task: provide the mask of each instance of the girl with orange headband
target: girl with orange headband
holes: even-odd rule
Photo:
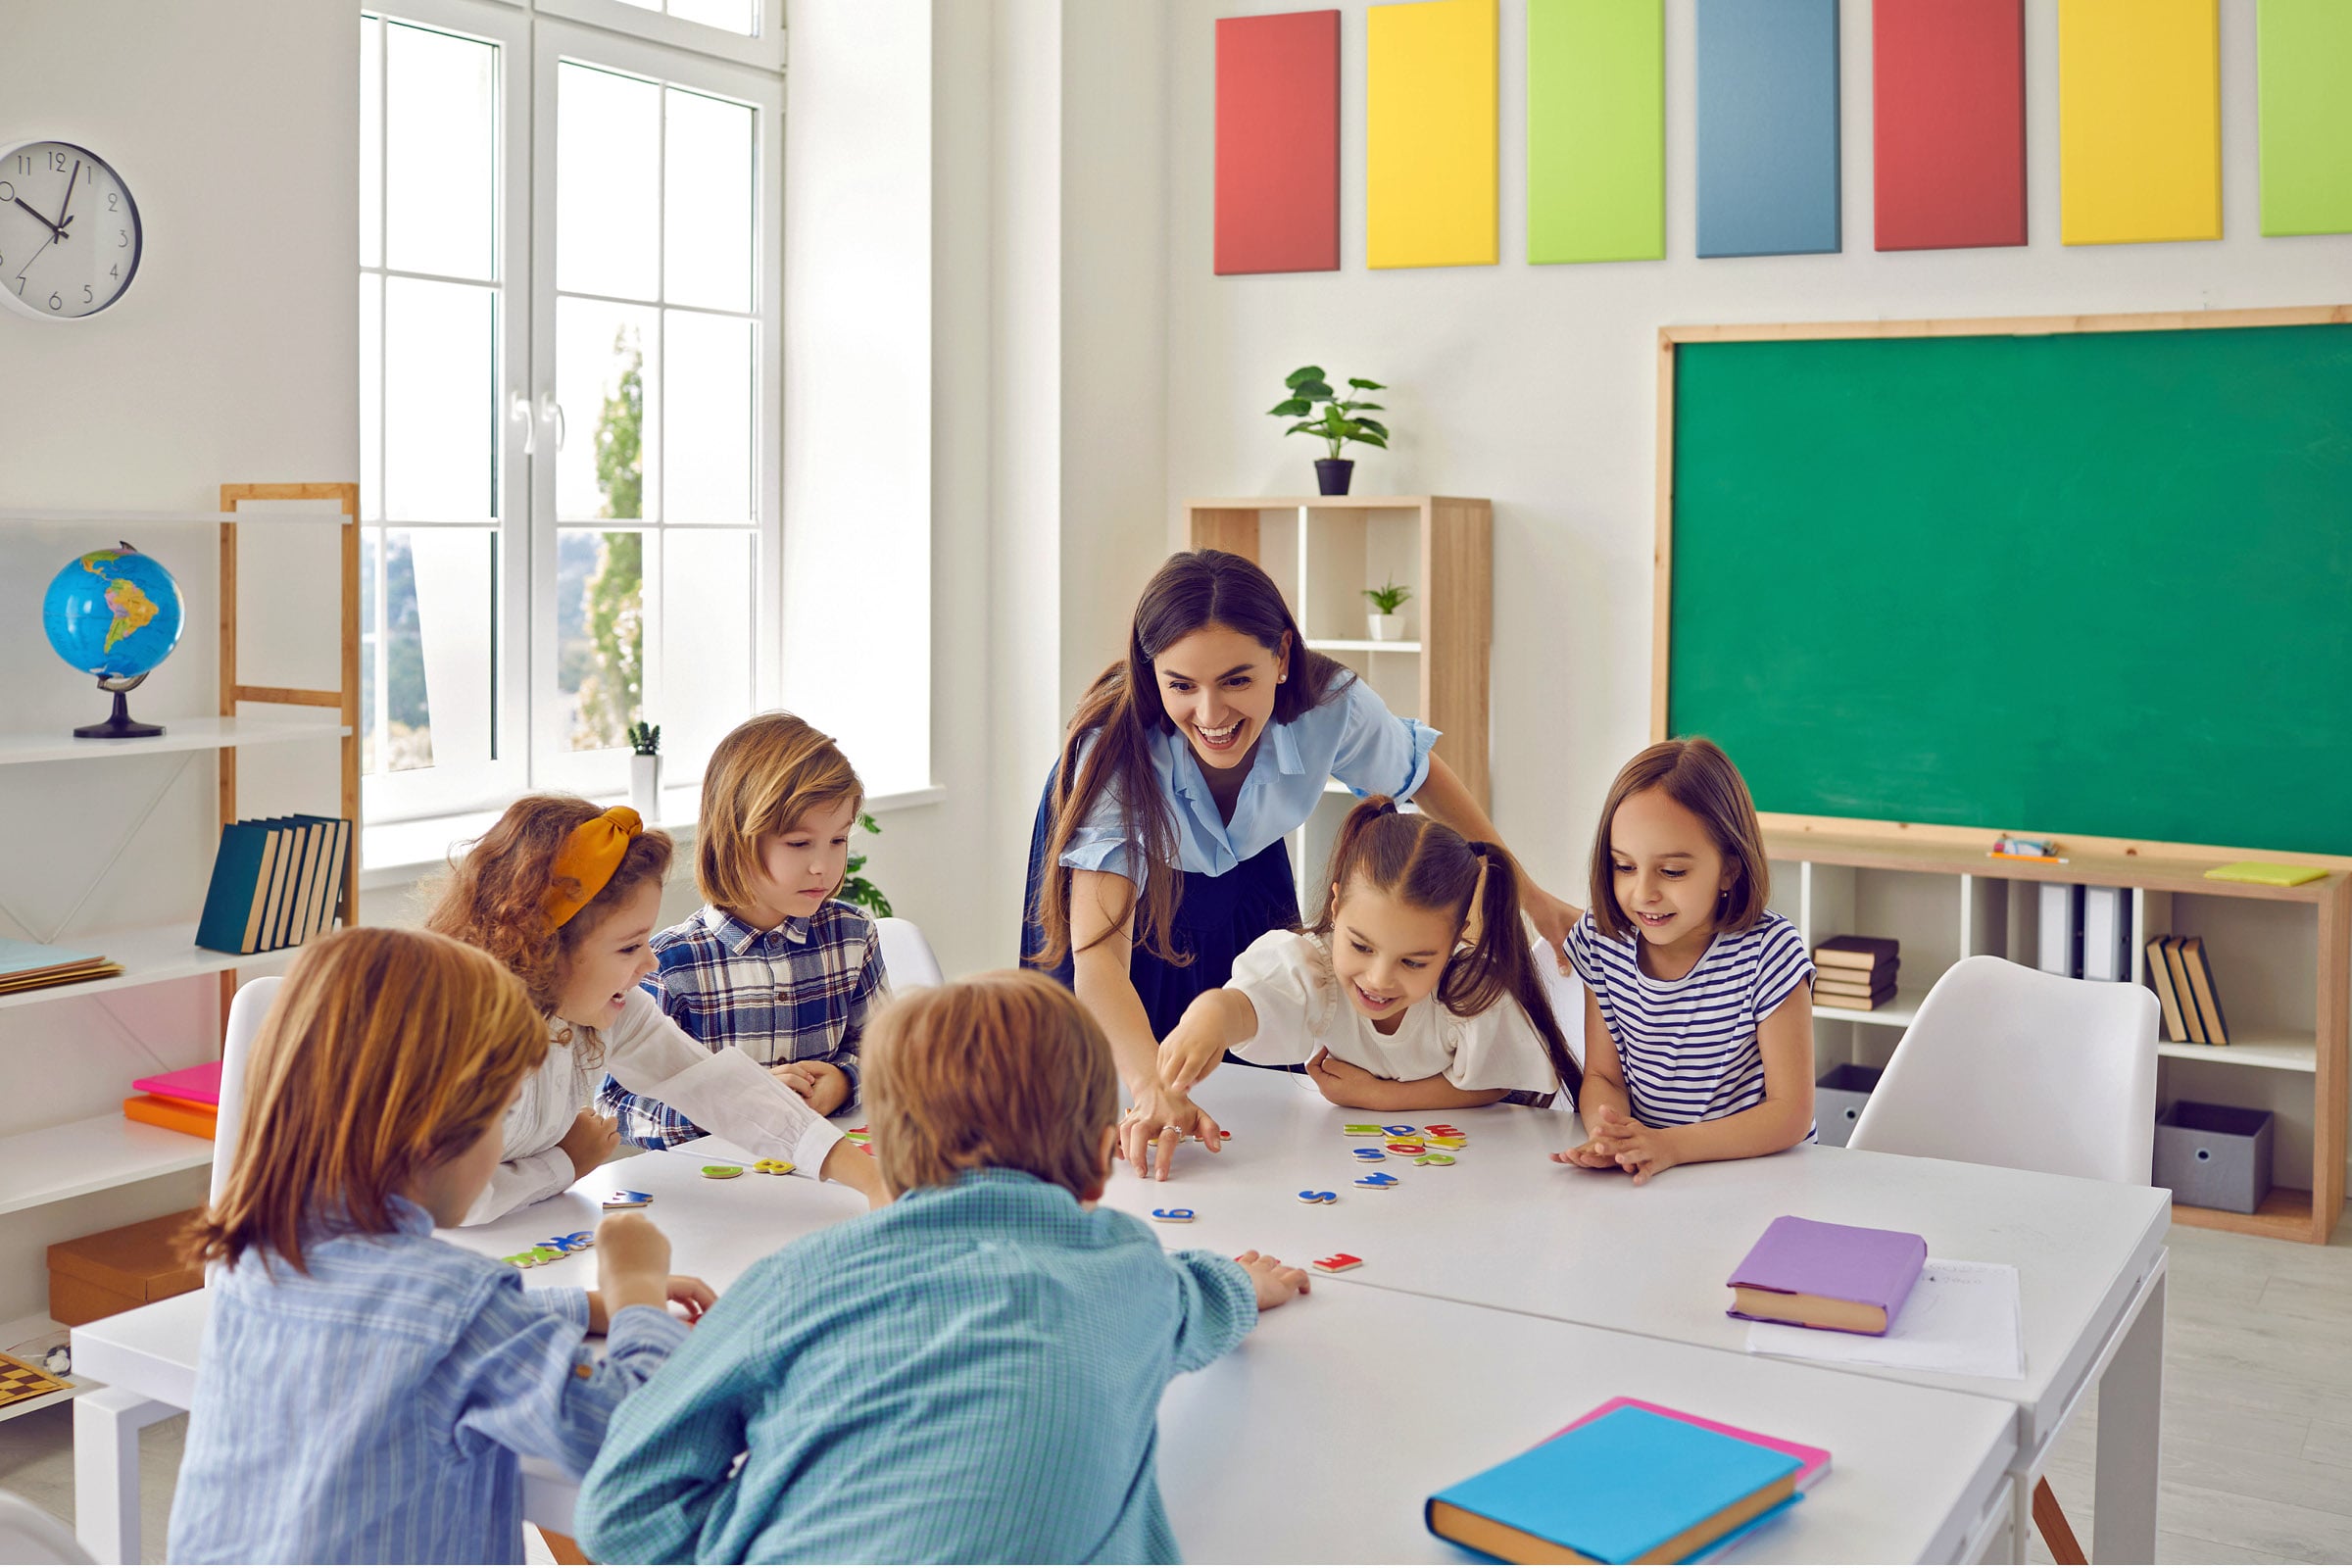
[[[451,870],[425,925],[492,954],[519,978],[547,1021],[551,1050],[506,1115],[502,1163],[466,1220],[478,1224],[564,1190],[611,1157],[618,1142],[612,1121],[585,1107],[606,1071],[626,1090],[659,1100],[759,1157],[788,1160],[799,1173],[840,1182],[875,1199],[881,1190],[871,1161],[801,1099],[737,1049],[712,1053],[677,1028],[640,985],[657,967],[651,945],[672,850],[671,840],[621,806],[605,810],[574,797],[536,794],[516,801]]]

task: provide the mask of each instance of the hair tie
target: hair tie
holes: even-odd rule
[[[544,906],[552,928],[560,928],[604,891],[625,857],[629,845],[643,830],[643,820],[632,808],[616,806],[578,825],[568,836],[552,866],[553,881]],[[577,887],[577,894],[567,897],[564,889],[567,883]]]

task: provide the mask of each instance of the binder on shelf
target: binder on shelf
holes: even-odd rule
[[[2047,883],[2040,884],[2039,908],[2040,923],[2037,967],[2048,973],[2077,978],[2082,975],[2084,888],[2077,884]]]
[[[2083,891],[2082,937],[2082,977],[2089,980],[2124,981],[2131,977],[2131,896],[2127,889],[2116,887],[2089,887]]]

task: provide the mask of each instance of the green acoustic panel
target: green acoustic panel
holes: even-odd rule
[[[2352,0],[2262,0],[2258,16],[2259,124],[2262,232],[2268,236],[2352,232]]]
[[[1528,261],[1538,264],[1663,259],[1665,252],[1663,0],[1528,0],[1527,42]]]
[[[1676,365],[1669,728],[1723,743],[1764,810],[2352,855],[2352,324],[2096,333],[1683,344]]]

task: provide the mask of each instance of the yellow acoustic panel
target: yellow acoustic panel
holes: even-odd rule
[[[1373,269],[1497,264],[1497,0],[1423,0],[1419,3],[1376,6],[1367,12],[1367,257]]]
[[[2059,49],[2062,241],[2071,245],[2222,238],[2218,0],[2059,0]]]

